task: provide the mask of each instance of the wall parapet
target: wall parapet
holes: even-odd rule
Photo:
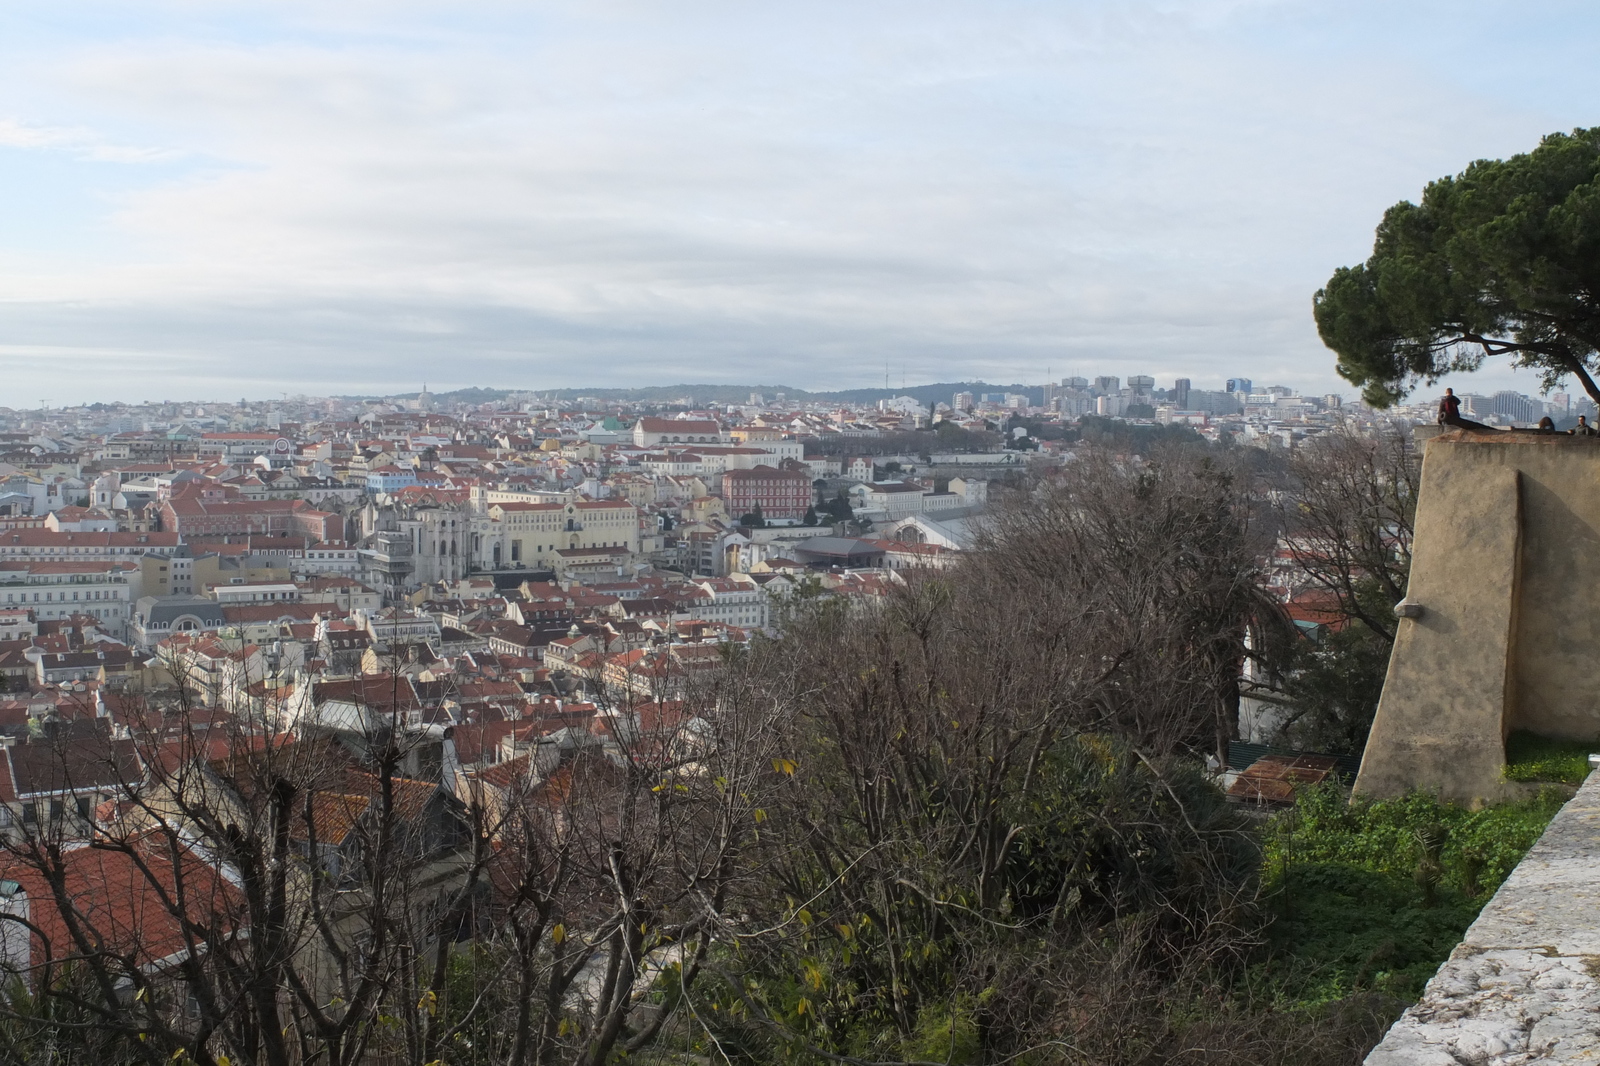
[[[1600,1062],[1600,772],[1594,772],[1558,814],[1465,933],[1464,938],[1428,984],[1419,1002],[1408,1009],[1365,1060],[1365,1066],[1488,1066]]]

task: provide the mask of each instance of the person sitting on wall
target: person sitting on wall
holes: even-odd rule
[[[1544,434],[1555,434],[1555,428],[1554,421],[1548,416],[1544,416],[1540,420],[1537,426],[1537,432]]]
[[[1588,423],[1585,415],[1581,414],[1577,416],[1577,424],[1574,429],[1567,431],[1573,435],[1591,437],[1600,435],[1596,428]]]
[[[1439,403],[1437,418],[1437,423],[1441,425],[1460,425],[1462,421],[1460,414],[1460,399],[1454,395],[1452,388],[1447,388]]]
[[[1440,426],[1448,426],[1480,431],[1492,431],[1491,427],[1479,422],[1464,418],[1460,414],[1461,402],[1451,388],[1447,388],[1439,403],[1437,421]]]

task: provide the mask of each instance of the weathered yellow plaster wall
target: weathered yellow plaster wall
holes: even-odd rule
[[[1420,618],[1401,619],[1379,707],[1355,788],[1361,793],[1385,797],[1419,786],[1463,802],[1497,799],[1510,791],[1502,778],[1504,737],[1516,728],[1572,739],[1600,739],[1600,439],[1457,430],[1426,442],[1407,600],[1423,606]]]
[[[1555,444],[1489,450],[1514,455],[1523,483],[1522,584],[1513,669],[1517,692],[1507,730],[1521,728],[1549,736],[1588,741],[1600,737],[1600,446],[1594,441],[1557,438]]]
[[[1516,464],[1508,460],[1518,449],[1464,443],[1438,438],[1426,443],[1407,600],[1423,605],[1421,618],[1398,620],[1396,640],[1380,702],[1355,787],[1358,793],[1387,797],[1419,786],[1462,801],[1499,796],[1508,705],[1516,698],[1512,664],[1520,546],[1520,477]]]

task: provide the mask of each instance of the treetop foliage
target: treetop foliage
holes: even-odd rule
[[[1364,399],[1381,408],[1397,402],[1421,382],[1432,382],[1446,373],[1476,370],[1487,356],[1507,354],[1515,365],[1539,370],[1548,389],[1573,376],[1598,403],[1600,394],[1592,375],[1600,362],[1600,128],[1548,135],[1534,151],[1507,159],[1475,161],[1460,174],[1429,183],[1419,205],[1404,200],[1388,209],[1378,227],[1373,255],[1363,264],[1338,269],[1314,298],[1314,315],[1323,341],[1338,354],[1338,373],[1363,389]]]

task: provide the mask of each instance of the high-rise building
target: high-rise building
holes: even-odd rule
[[[1099,376],[1094,379],[1094,389],[1101,394],[1106,395],[1114,394],[1120,392],[1120,378],[1116,376]]]
[[[1089,384],[1086,378],[1074,376],[1070,376],[1061,379],[1061,387],[1065,389],[1087,389]]]
[[[1087,413],[1092,413],[1095,408],[1095,402],[1090,396],[1087,388],[1076,388],[1066,390],[1056,400],[1057,408],[1062,415],[1069,418],[1078,418]]]
[[[1232,393],[1243,393],[1248,394],[1253,392],[1253,384],[1250,378],[1240,378],[1228,379],[1225,391]]]
[[[1241,413],[1244,408],[1236,395],[1229,392],[1217,392],[1205,390],[1191,390],[1188,409],[1218,415],[1231,415]]]
[[[1100,396],[1095,401],[1095,413],[1102,416],[1119,417],[1126,412],[1126,400],[1120,391]]]
[[[1528,423],[1536,422],[1540,416],[1540,405],[1525,395],[1507,390],[1495,393],[1491,400],[1493,414],[1510,421]]]
[[[1153,377],[1146,375],[1133,375],[1128,378],[1128,388],[1131,394],[1130,399],[1136,402],[1148,402],[1152,395],[1155,382]]]
[[[963,412],[971,411],[975,406],[975,397],[973,393],[969,391],[962,391],[954,394],[952,406],[956,411]]]
[[[1189,394],[1191,387],[1191,380],[1186,378],[1179,378],[1175,380],[1172,396],[1173,404],[1180,410],[1189,410]]]

